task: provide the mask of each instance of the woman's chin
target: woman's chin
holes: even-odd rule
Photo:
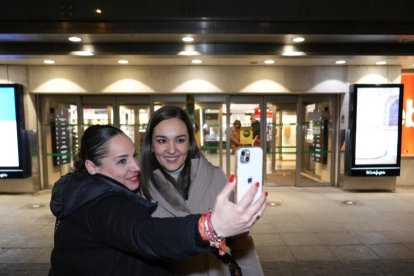
[[[136,183],[127,183],[126,186],[128,189],[133,191],[138,190],[139,186],[139,183],[138,182]]]

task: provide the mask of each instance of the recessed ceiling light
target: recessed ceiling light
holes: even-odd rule
[[[69,54],[73,55],[80,56],[93,56],[94,54],[94,49],[93,45],[82,45],[81,50],[75,51],[73,51]]]
[[[98,8],[95,10],[96,14],[102,14],[102,10],[99,8]]]
[[[377,61],[376,64],[379,65],[383,65],[387,64],[386,61]]]
[[[196,51],[194,46],[192,45],[185,45],[184,50],[179,52],[178,55],[191,56],[199,55],[201,54],[197,51]]]
[[[191,56],[200,55],[200,53],[196,51],[192,50],[183,50],[185,51],[181,51],[177,54],[180,55],[187,56]]]
[[[82,39],[80,37],[72,36],[73,37],[69,37],[68,40],[72,42],[80,42]]]
[[[92,56],[95,54],[91,51],[87,50],[83,50],[79,51],[72,51],[71,54],[77,56]]]
[[[53,60],[44,60],[43,63],[46,64],[55,64],[55,61]]]
[[[194,64],[201,64],[202,62],[202,60],[198,59],[193,59],[191,62]]]
[[[344,60],[338,60],[334,63],[339,64],[344,64],[347,62]]]
[[[306,55],[305,53],[301,51],[297,51],[295,46],[291,45],[285,45],[283,48],[282,52],[282,56],[302,56]]]
[[[182,41],[187,42],[193,42],[194,40],[194,38],[189,36],[185,36],[187,37],[183,37],[182,40]]]
[[[276,62],[274,60],[268,59],[269,60],[265,60],[264,63],[270,65],[270,64],[274,64]]]
[[[296,43],[300,43],[305,41],[305,38],[301,37],[295,37],[291,40]]]
[[[121,64],[127,64],[130,62],[127,60],[118,60],[118,63]]]

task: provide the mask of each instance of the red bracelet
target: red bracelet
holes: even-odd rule
[[[219,241],[219,242],[225,239],[225,238],[219,235],[218,235],[213,226],[211,222],[211,217],[212,211],[213,210],[209,209],[208,218],[209,226],[211,230],[217,241]]]
[[[222,237],[218,235],[217,234],[214,229],[211,223],[211,211],[208,213],[202,214],[198,222],[198,228],[201,236],[204,241],[208,241],[210,246],[214,247],[219,249],[219,254],[222,255],[226,254],[226,253],[230,254],[230,249],[227,247],[225,238]]]

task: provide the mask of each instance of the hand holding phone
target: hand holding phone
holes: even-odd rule
[[[255,196],[254,201],[258,199],[262,193],[263,187],[263,166],[262,168],[263,160],[263,150],[259,147],[242,147],[237,150],[236,157],[236,175],[237,179],[236,192],[236,202],[238,202],[250,188],[250,187],[258,182],[259,183],[259,187]]]

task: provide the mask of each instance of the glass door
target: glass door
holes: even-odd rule
[[[113,109],[112,105],[108,104],[93,104],[95,105],[87,104],[89,105],[85,105],[82,107],[83,121],[83,131],[88,127],[96,124],[105,125],[109,124],[112,125],[114,120],[113,119]]]
[[[303,97],[301,105],[301,114],[302,118],[301,129],[301,159],[300,168],[298,172],[299,177],[298,186],[330,186],[333,166],[333,157],[332,152],[334,128],[332,119],[333,107],[332,101],[330,96],[319,97],[315,96],[311,97]]]
[[[43,169],[42,176],[44,187],[50,187],[63,175],[69,172],[76,157],[79,146],[79,105],[80,107],[79,97],[61,97],[45,97],[41,99],[42,113],[41,134],[43,163],[42,165]]]
[[[226,135],[226,100],[225,96],[221,97],[216,96],[212,97],[204,96],[195,96],[194,121],[196,140],[205,157],[214,165],[220,167],[225,171]]]
[[[226,169],[228,175],[235,173],[235,168],[236,160],[234,154],[238,147],[260,146],[262,149],[267,142],[267,138],[265,134],[266,130],[266,112],[262,112],[263,102],[263,97],[241,96],[230,96],[229,111],[228,116],[224,118],[227,120],[226,124],[226,139],[228,139],[226,145],[227,158]]]
[[[136,146],[137,152],[140,156],[142,150],[145,133],[150,114],[149,109],[149,105],[135,105],[127,104],[129,105],[120,104],[119,107],[119,125],[121,130],[129,136]]]
[[[266,117],[266,127],[265,131],[266,141],[266,184],[270,186],[296,186],[297,146],[297,97],[273,97],[266,99],[267,106]]]

